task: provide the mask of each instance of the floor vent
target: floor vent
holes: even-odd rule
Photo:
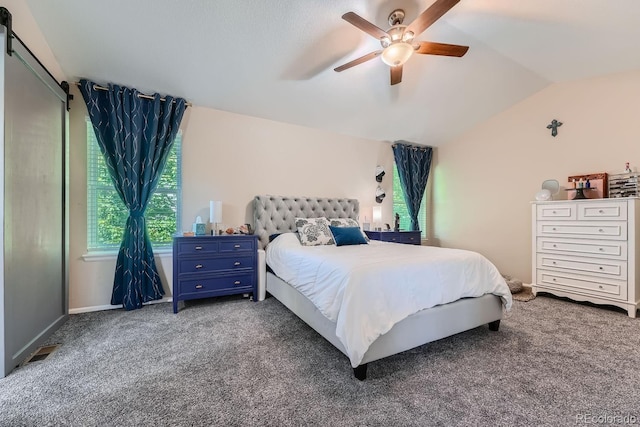
[[[49,345],[41,347],[30,356],[25,362],[25,364],[28,363],[44,360],[58,348],[60,344],[56,344],[52,345]]]

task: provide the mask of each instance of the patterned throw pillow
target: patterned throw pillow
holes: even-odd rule
[[[330,218],[329,220],[328,218],[329,224],[330,226],[335,227],[357,227],[359,228],[360,226],[356,220],[351,218]],[[369,240],[369,239],[363,231],[362,234],[366,242],[370,241]]]
[[[327,245],[335,244],[333,236],[329,228],[329,222],[324,216],[319,218],[297,218],[295,223],[299,234],[301,244],[306,246]]]

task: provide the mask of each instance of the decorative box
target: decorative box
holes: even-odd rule
[[[192,230],[195,234],[197,236],[202,236],[206,234],[206,224],[202,223],[193,223],[193,226]]]

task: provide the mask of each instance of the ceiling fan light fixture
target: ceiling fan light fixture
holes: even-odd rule
[[[384,48],[388,47],[391,43],[391,39],[387,36],[386,37],[382,37],[380,40],[382,47]]]
[[[403,34],[402,39],[405,42],[411,42],[414,38],[415,37],[414,33],[410,31],[407,31]]]
[[[411,57],[414,52],[414,48],[411,44],[404,42],[397,42],[390,45],[384,49],[381,55],[381,58],[384,63],[390,66],[397,66],[402,65]]]

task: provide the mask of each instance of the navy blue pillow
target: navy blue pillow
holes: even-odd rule
[[[329,226],[332,233],[337,246],[367,244],[367,242],[362,232],[359,227],[341,227]]]

